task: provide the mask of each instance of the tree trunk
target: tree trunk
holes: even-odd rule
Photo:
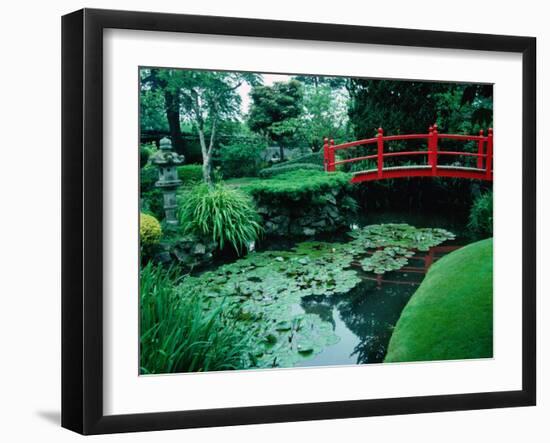
[[[212,185],[211,170],[211,156],[210,154],[206,154],[203,158],[203,179],[209,186]]]
[[[279,144],[280,156],[280,162],[284,161],[285,159],[284,152],[284,148],[282,144]]]
[[[201,147],[202,156],[203,162],[203,167],[202,169],[204,182],[209,185],[212,185],[211,172],[211,146],[207,148],[205,139],[204,130],[200,128],[198,128],[199,139]]]
[[[169,127],[170,135],[174,149],[178,153],[185,155],[185,145],[182,136],[180,124],[180,103],[179,96],[173,94],[169,91],[165,89],[164,91],[165,103],[165,109]]]

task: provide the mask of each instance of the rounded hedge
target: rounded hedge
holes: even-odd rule
[[[429,270],[424,280],[404,308],[391,337],[385,362],[400,362],[446,360],[480,358],[491,358],[493,354],[493,239],[486,239],[466,246],[450,253],[436,262]]]
[[[258,173],[261,178],[269,178],[274,176],[292,171],[301,170],[311,170],[322,171],[324,170],[323,166],[315,164],[307,163],[295,163],[286,165],[286,164],[263,169]]]
[[[153,216],[148,214],[140,213],[140,239],[142,247],[147,247],[152,246],[158,243],[162,235],[162,229],[160,224],[158,220]]]

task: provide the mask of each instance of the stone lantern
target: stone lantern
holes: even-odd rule
[[[184,162],[184,156],[176,153],[172,151],[172,145],[171,140],[165,137],[160,140],[160,150],[152,156],[151,161],[159,167],[159,180],[154,184],[158,187],[162,189],[164,202],[165,220],[167,224],[174,225],[178,224],[176,213],[177,206],[176,197],[176,191],[178,187],[182,182],[179,180],[176,167]]]

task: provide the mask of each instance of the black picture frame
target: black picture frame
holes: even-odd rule
[[[62,426],[83,434],[94,434],[341,418],[535,405],[536,399],[536,152],[536,38],[525,37],[371,27],[173,14],[84,9],[64,16],[62,20]],[[523,241],[522,264],[522,390],[493,392],[299,404],[290,404],[121,415],[103,415],[102,275],[103,257],[103,183],[102,119],[103,31],[108,28],[293,39],[508,52],[521,54],[523,70],[522,125]]]

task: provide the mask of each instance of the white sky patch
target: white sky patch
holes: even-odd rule
[[[244,116],[248,113],[250,107],[251,101],[249,94],[251,90],[251,86],[247,83],[243,83],[237,90],[241,97],[241,110]],[[270,86],[277,82],[288,82],[292,77],[291,75],[271,74],[261,74],[263,79],[263,84],[266,86]]]

